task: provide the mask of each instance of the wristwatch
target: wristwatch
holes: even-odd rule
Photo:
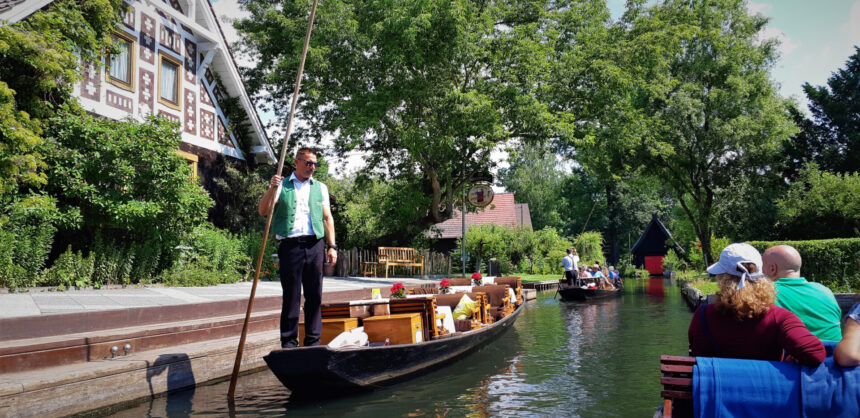
[[[329,249],[333,249],[338,250],[338,246],[335,244],[330,244],[332,245],[328,245],[328,247]]]

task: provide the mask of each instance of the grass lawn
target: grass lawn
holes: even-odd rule
[[[684,274],[679,272],[677,277],[681,279],[688,280],[690,286],[699,290],[705,295],[713,294],[719,291],[719,289],[715,280],[711,280],[706,272],[689,272]]]
[[[532,282],[537,282],[551,280],[558,280],[563,276],[560,274],[549,274],[543,275],[537,274],[531,275],[533,274],[519,274],[519,278],[520,277],[523,283]],[[518,274],[511,274],[512,276],[516,276]]]

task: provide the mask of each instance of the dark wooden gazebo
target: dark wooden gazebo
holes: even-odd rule
[[[632,247],[631,252],[634,256],[633,263],[638,267],[643,267],[653,275],[658,275],[663,273],[662,265],[663,259],[671,248],[680,253],[683,252],[674,241],[670,233],[658,218],[656,213],[654,213],[650,222],[643,233]]]

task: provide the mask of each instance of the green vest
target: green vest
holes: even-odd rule
[[[296,195],[294,183],[289,179],[282,180],[281,192],[273,213],[272,229],[275,234],[280,236],[287,237],[293,229],[293,225],[296,217]],[[310,178],[309,205],[313,231],[317,238],[322,238],[326,234],[323,225],[323,201],[321,183]]]

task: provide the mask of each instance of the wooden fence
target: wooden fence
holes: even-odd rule
[[[375,247],[371,249],[354,249],[338,251],[338,259],[335,268],[335,275],[340,277],[357,276],[361,275],[361,270],[362,262],[377,262],[378,251]],[[427,250],[418,252],[424,256],[424,275],[449,275],[451,271],[451,259],[450,255]],[[390,267],[389,276],[405,276],[409,275],[409,269],[405,267]]]

